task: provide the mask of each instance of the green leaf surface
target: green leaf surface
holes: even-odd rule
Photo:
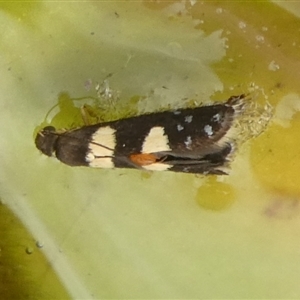
[[[300,298],[299,276],[300,260],[298,243],[300,230],[298,173],[299,167],[299,69],[300,26],[299,13],[289,13],[298,8],[290,6],[289,11],[271,2],[250,1],[246,2],[234,1],[126,2],[56,2],[42,1],[29,3],[0,3],[0,42],[1,144],[0,195],[3,203],[19,218],[32,235],[32,240],[41,242],[50,268],[55,272],[73,299],[118,299],[141,298],[155,299],[219,298]],[[110,87],[118,96],[113,104],[107,103],[110,118],[158,110],[168,107],[175,108],[227,100],[228,96],[251,92],[259,105],[263,105],[268,101],[274,109],[274,118],[261,136],[244,144],[237,150],[229,176],[216,178],[164,172],[146,173],[135,170],[105,170],[67,167],[53,158],[44,157],[34,146],[34,137],[37,127],[46,121],[69,128],[79,125],[81,103],[59,106],[46,115],[64,94],[67,99],[97,99],[97,85],[103,83],[106,78]],[[42,277],[36,280],[37,287],[44,281]],[[48,294],[44,292],[38,299],[46,299]],[[9,242],[0,247],[9,247]]]

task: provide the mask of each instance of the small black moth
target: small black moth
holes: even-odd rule
[[[132,168],[159,171],[169,170],[170,171],[201,174],[214,174],[221,175],[226,173],[223,169],[227,166],[234,148],[234,137],[231,132],[236,116],[243,111],[245,94],[237,96],[232,96],[224,103],[206,106],[153,113],[87,126],[67,131],[57,131],[53,126],[48,126],[39,131],[35,140],[36,147],[47,156],[55,155],[62,162],[71,166],[86,166],[104,168]]]

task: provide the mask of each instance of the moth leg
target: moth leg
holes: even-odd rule
[[[91,125],[89,119],[88,114],[89,116],[88,110],[86,106],[87,105],[84,105],[80,107],[80,110],[81,116],[85,125],[86,126]]]

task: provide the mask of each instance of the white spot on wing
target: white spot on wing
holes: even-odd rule
[[[212,121],[217,122],[221,121],[220,120],[220,114],[216,113],[218,114],[216,114],[212,117]]]
[[[94,157],[93,153],[89,152],[86,156],[86,161],[89,162],[93,161],[95,159],[95,155]]]
[[[89,162],[89,166],[91,167],[100,168],[114,168],[114,163],[112,162],[112,158],[108,157],[104,157],[106,158],[95,158],[93,161]]]
[[[185,119],[186,124],[187,123],[191,123],[193,118],[193,117],[191,114],[190,116],[186,116]]]
[[[209,136],[212,136],[213,134],[212,126],[210,125],[205,125],[204,128],[205,133]]]
[[[187,149],[191,149],[192,141],[191,136],[187,136],[186,141],[185,139],[184,143]]]
[[[149,165],[143,166],[143,169],[153,171],[165,171],[167,170],[172,166],[167,164],[161,163],[154,163]]]
[[[114,166],[112,159],[114,151],[116,145],[115,136],[115,130],[108,126],[106,127],[100,127],[92,136],[91,141],[89,145],[89,151],[86,156],[86,160],[91,167],[108,168],[113,168]]]
[[[169,151],[172,149],[169,147],[169,143],[168,138],[165,134],[164,129],[163,127],[153,127],[148,134],[145,139],[142,148],[142,152],[145,153],[152,153],[164,151]]]
[[[177,126],[177,130],[180,131],[181,131],[185,128],[181,125],[179,123]]]

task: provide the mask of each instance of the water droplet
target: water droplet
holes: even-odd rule
[[[26,253],[30,255],[31,254],[32,254],[34,250],[33,249],[32,247],[27,247],[25,251],[26,251]]]
[[[277,64],[276,64],[274,60],[272,61],[271,61],[268,67],[269,70],[272,71],[276,71],[280,69],[280,66]]]
[[[44,246],[43,242],[39,241],[36,241],[36,247],[41,248],[45,247]]]
[[[258,35],[255,37],[258,42],[263,43],[264,43],[265,39],[264,36],[260,35]]]
[[[203,208],[208,210],[219,211],[229,208],[233,203],[236,199],[235,191],[232,186],[224,182],[217,181],[216,177],[210,177],[206,183],[197,190],[196,196],[196,200],[198,204]]]
[[[247,25],[246,24],[245,22],[241,21],[240,21],[238,25],[240,29],[245,29]]]

